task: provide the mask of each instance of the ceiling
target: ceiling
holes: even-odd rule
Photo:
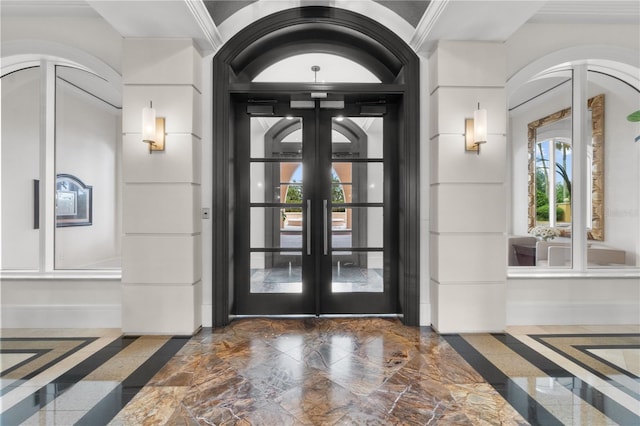
[[[415,28],[424,14],[429,3],[429,0],[412,0],[408,1],[398,0],[387,1],[381,0],[372,0],[389,9],[404,19]],[[257,3],[259,0],[203,0],[215,24],[219,25],[232,15],[241,9],[253,3]]]
[[[0,0],[0,16],[100,16],[108,22],[124,37],[192,37],[203,52],[214,52],[232,35],[246,25],[272,11],[303,5],[325,5],[345,8],[363,13],[386,24],[419,51],[428,51],[437,40],[505,40],[525,23],[573,23],[640,24],[640,0],[512,0],[414,0],[410,1],[392,0],[213,0]]]

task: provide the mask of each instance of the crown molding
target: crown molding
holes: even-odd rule
[[[431,0],[425,12],[417,26],[414,34],[410,41],[410,45],[416,52],[420,51],[426,46],[428,38],[434,27],[451,0]]]
[[[206,40],[209,44],[212,51],[217,51],[224,43],[223,39],[219,31],[202,0],[184,0],[185,4],[196,21]],[[200,47],[204,50],[210,50],[205,48],[205,45]]]

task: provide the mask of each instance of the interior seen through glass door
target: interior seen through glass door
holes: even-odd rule
[[[384,203],[383,124],[383,118],[336,117],[332,120],[331,181],[331,197],[327,211],[330,212],[330,225],[326,225],[330,234],[331,258],[331,293],[361,292],[374,293],[384,291],[384,214]]]
[[[302,155],[302,122],[301,118],[265,117],[251,117],[250,176],[250,223],[246,224],[250,232],[250,293],[301,293],[303,288],[302,283],[303,208]]]

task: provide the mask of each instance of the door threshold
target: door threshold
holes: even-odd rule
[[[252,315],[230,315],[229,318],[230,321],[237,319],[265,318],[284,319],[294,319],[317,318],[326,318],[330,319],[343,318],[395,318],[401,319],[403,315],[399,314],[323,314],[319,315],[309,314],[278,314],[274,315],[266,314],[262,315],[258,314],[256,315],[250,314]]]
[[[323,318],[401,318],[401,314],[322,314],[318,317]]]
[[[316,316],[313,314],[254,314],[243,314],[241,315],[229,315],[229,320],[231,321],[237,319],[264,318],[287,319],[315,318]]]

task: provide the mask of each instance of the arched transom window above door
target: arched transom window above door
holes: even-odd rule
[[[373,83],[381,83],[380,79],[360,64],[347,58],[336,55],[323,53],[305,53],[288,57],[277,62],[268,67],[254,78],[253,82],[275,82],[326,83],[346,83],[350,82]]]

